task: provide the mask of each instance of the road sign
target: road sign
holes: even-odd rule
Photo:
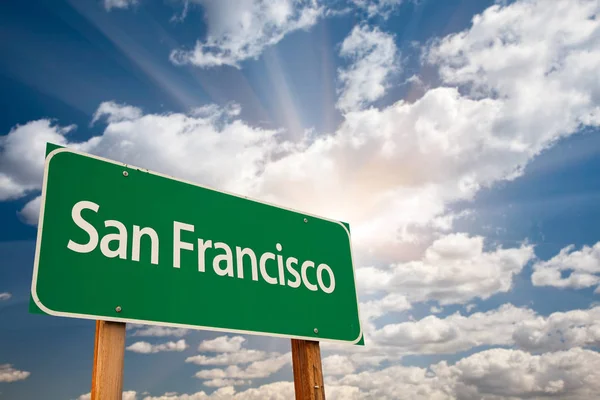
[[[40,309],[49,315],[122,322],[147,323],[159,325],[318,340],[359,343],[362,335],[359,317],[349,230],[346,224],[211,189],[138,168],[63,148],[51,151],[46,160],[31,297]]]

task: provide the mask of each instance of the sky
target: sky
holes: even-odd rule
[[[327,399],[586,399],[600,397],[600,226],[600,134],[600,2],[596,0],[513,1],[437,0],[225,0],[37,0],[0,3],[0,276],[0,399],[89,399],[94,339],[94,321],[30,314],[28,310],[46,142],[50,142],[204,185],[350,223],[360,310],[366,347],[321,343]],[[123,399],[288,399],[294,397],[289,339],[129,324],[127,329]]]

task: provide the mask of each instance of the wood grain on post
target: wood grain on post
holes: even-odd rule
[[[97,321],[96,326],[93,371],[92,377],[91,400],[118,400],[122,399],[124,356],[125,347],[126,325],[125,323],[103,321]]]
[[[294,380],[295,392],[296,400],[325,400],[323,377],[321,359],[319,342],[293,339],[291,340]]]

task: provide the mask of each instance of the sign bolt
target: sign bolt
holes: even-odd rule
[[[122,307],[121,306],[117,306],[115,309],[116,312],[119,313],[122,311]]]
[[[314,328],[314,333],[317,334],[319,333],[317,332],[319,332],[317,328]]]
[[[304,218],[304,222],[307,223],[308,221],[308,219],[306,218]]]
[[[123,171],[123,176],[126,177],[128,176],[128,172],[127,171]]]

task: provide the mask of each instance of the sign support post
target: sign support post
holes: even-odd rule
[[[103,321],[98,320],[96,323],[94,357],[91,393],[91,400],[118,400],[122,399],[124,355],[125,349],[126,323]]]
[[[293,367],[295,394],[296,400],[325,400],[322,366],[321,359],[319,342],[295,339],[291,339]]]

